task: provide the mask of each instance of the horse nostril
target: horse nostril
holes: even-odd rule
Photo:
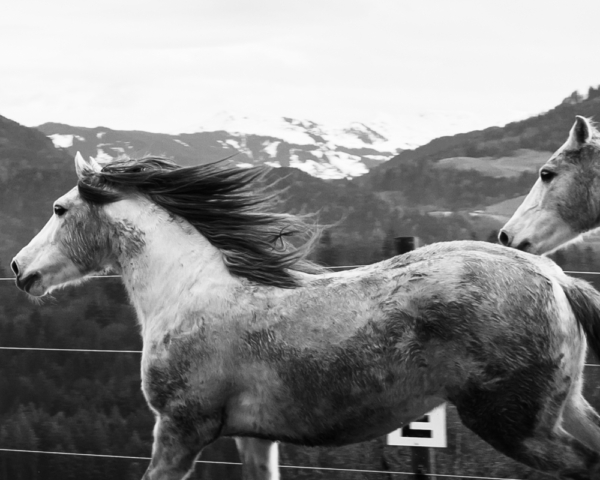
[[[32,273],[34,274],[30,274],[23,277],[17,276],[16,280],[16,284],[18,288],[28,293],[34,283],[40,279],[40,274],[36,272]]]
[[[10,265],[11,269],[15,275],[19,276],[19,268],[17,263],[16,260],[13,260]]]
[[[511,240],[508,234],[503,230],[501,230],[499,234],[498,239],[501,244],[505,246],[510,246],[511,242]]]

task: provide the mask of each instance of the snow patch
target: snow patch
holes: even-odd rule
[[[275,168],[281,168],[281,166],[280,162],[276,161],[266,161],[268,162],[264,162],[264,164]]]
[[[65,134],[53,134],[48,136],[52,141],[56,149],[57,148],[68,148],[73,146],[74,139],[75,139],[81,142],[85,142],[85,138],[79,135]]]
[[[310,159],[302,161],[297,153],[292,150],[290,157],[290,167],[296,168],[309,174],[324,179],[338,179],[349,178],[365,174],[368,170],[360,161],[360,157],[342,152],[327,152],[324,156],[328,161],[324,162],[320,162]]]
[[[241,148],[239,142],[236,140],[232,139],[228,139],[223,142],[220,142],[232,147],[237,150],[238,150]]]
[[[73,141],[74,135],[69,135],[53,134],[48,136],[52,141],[56,149],[57,148],[68,148],[73,145]]]
[[[305,162],[300,161],[297,155],[293,154],[290,157],[290,167],[296,168],[305,172],[311,175],[320,177],[321,178],[329,178],[323,175],[323,171],[326,170],[322,165],[318,163],[313,160],[308,160]]]
[[[176,139],[172,139],[176,142],[186,147],[190,147],[190,145],[185,142],[181,141],[183,140]]]
[[[241,138],[241,142],[234,139],[229,139],[225,140],[225,143],[239,152],[245,154],[250,158],[254,158],[253,157],[251,150],[246,147],[246,143],[245,138]]]
[[[273,142],[264,141],[263,144],[265,146],[263,150],[271,157],[274,158],[277,156],[277,149],[281,142],[277,141]]]
[[[391,158],[389,157],[391,156],[381,155],[364,155],[363,157],[371,160],[382,161],[386,161]]]
[[[98,148],[97,150],[97,154],[95,158],[95,160],[99,163],[103,164],[110,163],[113,159],[113,157],[105,152],[102,148]]]
[[[98,139],[100,139],[107,133],[105,132],[98,132],[96,135]]]
[[[252,168],[254,165],[250,163],[238,163],[235,165],[241,168]]]
[[[348,178],[360,176],[366,174],[368,170],[361,160],[361,157],[344,152],[331,152],[326,154],[330,164],[334,166],[343,176],[339,178]]]

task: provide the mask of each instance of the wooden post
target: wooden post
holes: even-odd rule
[[[394,247],[397,255],[403,254],[413,250],[420,247],[420,241],[419,237],[414,237],[394,237]]]
[[[411,451],[411,461],[412,469],[415,474],[415,480],[427,480],[431,472],[430,463],[430,449],[426,447],[410,447]],[[419,247],[419,237],[394,237],[394,243],[396,254],[401,255],[413,250]]]
[[[430,471],[429,452],[429,448],[425,447],[410,447],[411,451],[411,461],[412,469],[415,474],[414,478],[417,480],[428,480]]]

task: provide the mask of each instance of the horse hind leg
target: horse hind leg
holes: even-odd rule
[[[566,431],[561,427],[555,427],[551,429],[543,429],[526,438],[514,438],[512,434],[504,436],[498,435],[497,431],[492,435],[487,431],[480,431],[476,428],[470,428],[499,451],[519,462],[539,471],[554,475],[563,480],[600,480],[600,455]]]
[[[271,441],[247,437],[236,437],[235,440],[242,463],[242,474],[243,480],[279,480],[278,455],[278,447],[277,443]]]
[[[450,399],[456,406],[461,419],[466,426],[497,450],[509,457],[539,471],[554,475],[562,480],[600,480],[600,455],[591,444],[600,439],[590,433],[591,429],[584,430],[582,416],[576,416],[574,405],[565,404],[565,410],[569,408],[569,420],[564,423],[573,431],[578,430],[581,438],[577,438],[563,428],[561,404],[566,401],[546,402],[547,406],[540,408],[536,402],[520,401],[521,396],[516,392],[506,388],[500,391],[472,390],[467,394]]]
[[[600,480],[600,455],[589,448],[584,444],[560,427],[551,432],[540,434],[521,443],[522,449],[514,454],[513,458],[535,469],[555,475],[560,479],[581,480]]]
[[[563,426],[566,431],[594,451],[600,453],[600,416],[583,397],[579,390],[569,398],[563,413]]]

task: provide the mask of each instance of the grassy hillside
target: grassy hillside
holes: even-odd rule
[[[574,93],[550,111],[522,121],[510,123],[503,127],[495,127],[437,139],[416,149],[404,151],[387,162],[373,169],[366,175],[356,180],[363,186],[373,191],[401,191],[408,205],[436,205],[441,208],[480,208],[526,194],[536,179],[537,170],[566,139],[576,115],[600,118],[600,88],[590,88],[586,98]]]
[[[551,156],[552,152],[537,151],[528,149],[519,149],[508,155],[501,156],[496,158],[492,157],[456,157],[444,158],[433,164],[433,168],[440,169],[474,170],[486,176],[497,178],[512,178],[517,177],[524,173],[529,173],[537,171]]]

